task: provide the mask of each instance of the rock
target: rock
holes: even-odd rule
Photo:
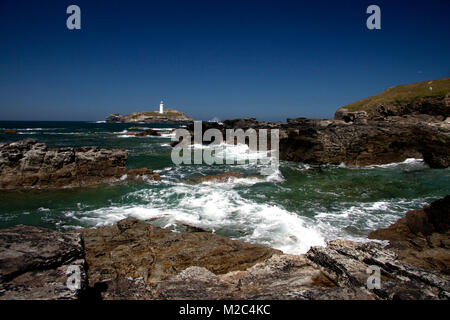
[[[376,243],[355,243],[348,241],[333,241],[328,243],[327,248],[319,247],[314,247],[306,254],[308,259],[316,263],[325,274],[340,286],[355,288],[366,288],[368,277],[368,266],[374,266],[380,268],[381,275],[380,288],[375,288],[371,290],[365,289],[378,298],[385,299],[395,299],[411,297],[415,299],[448,299],[449,295],[450,285],[449,277],[437,272],[429,271],[416,267],[414,267],[398,259],[395,253],[383,247],[383,245]]]
[[[132,218],[128,218],[117,223],[117,225],[81,230],[84,242],[86,258],[89,268],[89,282],[92,287],[99,282],[114,280],[119,277],[143,278],[147,284],[159,282],[166,279],[190,266],[197,266],[206,267],[214,273],[220,274],[236,270],[243,270],[281,251],[230,239],[206,232],[178,233],[163,229]]]
[[[150,128],[147,127],[137,126],[133,126],[128,129],[135,130],[145,130]]]
[[[394,224],[385,229],[381,229],[374,231],[369,234],[370,239],[389,240],[391,249],[398,254],[399,258],[411,264],[427,269],[431,269],[438,270],[450,275],[450,233],[449,229],[450,221],[450,194],[443,199],[438,200],[426,206],[419,210],[412,210],[408,211],[405,217],[400,219]]]
[[[106,122],[109,123],[116,123],[121,122],[122,119],[120,115],[121,114],[115,113],[113,114],[112,114],[106,118]]]
[[[75,233],[65,234],[48,229],[19,225],[5,229],[0,229],[0,299],[78,299],[82,291],[87,287],[83,247],[80,235]],[[79,289],[70,289],[67,285],[70,268],[79,269],[80,281]]]
[[[250,128],[258,124],[258,121],[254,118],[243,118],[245,119],[240,119],[228,120],[222,121],[226,128],[227,127],[239,129]]]
[[[146,112],[136,112],[126,115],[122,116],[116,113],[111,115],[106,118],[106,122],[111,123],[156,123],[179,124],[191,123],[194,120],[183,113],[179,111],[171,109],[167,109],[162,115],[158,111]]]
[[[134,135],[138,137],[149,136],[160,136],[162,135],[158,132],[152,129],[146,129],[145,131],[139,132]]]
[[[270,147],[270,130],[279,129],[279,155],[281,160],[293,161],[316,165],[332,164],[337,165],[344,163],[349,166],[358,166],[377,165],[403,161],[408,158],[422,158],[431,168],[447,168],[450,164],[450,129],[435,122],[425,123],[418,121],[399,121],[395,122],[381,121],[360,121],[347,123],[341,120],[329,120],[298,118],[289,120],[285,124],[266,123],[260,123],[253,119],[243,119],[225,120],[222,125],[218,123],[203,123],[202,128],[203,132],[211,128],[220,130],[225,138],[227,129],[267,129],[268,135],[268,143]],[[186,128],[193,134],[194,127],[191,125]],[[179,142],[174,141],[171,145],[175,146]]]
[[[377,243],[356,243],[349,241],[332,241],[325,247],[314,247],[305,255],[276,255],[245,270],[231,272],[224,274],[216,274],[204,267],[191,266],[174,276],[151,287],[151,296],[155,299],[280,299],[348,300],[377,299],[449,299],[450,280],[441,274],[413,267],[398,260],[395,254]],[[369,275],[367,271],[369,266],[378,266],[381,271],[381,288],[368,289],[367,282]]]
[[[4,134],[17,134],[17,130],[13,129],[5,129],[4,132]]]
[[[224,183],[229,182],[230,180],[242,178],[243,177],[241,173],[240,173],[228,171],[222,174],[212,175],[210,175],[198,177],[192,179],[187,183],[195,184],[207,182]]]
[[[334,119],[338,120],[342,120],[347,123],[349,122],[360,123],[367,123],[369,117],[366,111],[349,112],[348,109],[343,108],[336,111]]]
[[[151,299],[150,291],[147,288],[145,282],[142,278],[118,277],[114,279],[101,282],[94,285],[95,288],[91,289],[96,295],[89,299],[94,298],[104,300],[147,300]]]
[[[159,175],[149,169],[127,169],[125,166],[127,158],[126,150],[114,149],[105,149],[94,147],[71,148],[67,147],[57,148],[49,148],[44,144],[32,139],[27,139],[16,142],[0,145],[0,189],[15,189],[35,187],[42,188],[83,187],[116,182],[125,177],[134,178],[145,175],[148,179],[159,180]]]
[[[334,122],[326,127],[321,127],[314,123],[310,124],[306,123],[297,127],[286,128],[283,136],[280,132],[280,159],[302,162],[314,165],[329,164],[339,164],[344,163],[350,166],[361,166],[377,164],[383,164],[403,161],[408,158],[421,158],[432,167],[441,168],[447,167],[450,163],[450,135],[443,130],[430,126],[399,123],[398,124],[382,122],[350,125]]]

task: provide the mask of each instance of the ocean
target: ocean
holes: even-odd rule
[[[127,164],[129,168],[149,167],[160,173],[161,181],[144,181],[140,183],[125,181],[115,184],[86,188],[71,188],[56,190],[0,191],[0,228],[21,224],[33,225],[62,230],[108,225],[130,216],[145,220],[152,224],[175,231],[183,231],[188,226],[198,227],[227,237],[265,245],[282,250],[287,253],[305,253],[311,246],[324,245],[328,240],[339,239],[366,241],[369,231],[389,226],[411,209],[417,209],[450,193],[450,169],[431,169],[419,159],[408,159],[403,162],[384,165],[352,168],[343,165],[313,167],[300,163],[280,161],[279,167],[274,174],[260,178],[254,176],[259,175],[262,164],[255,166],[250,164],[218,165],[187,165],[175,166],[171,160],[171,131],[178,125],[156,124],[113,124],[98,122],[0,122],[0,133],[5,129],[17,129],[17,134],[0,134],[0,142],[10,142],[31,137],[51,147],[72,146],[94,146],[126,149],[129,155]],[[227,171],[240,172],[244,177],[224,183],[207,182],[198,184],[185,183],[194,177],[223,173]],[[162,133],[161,137],[134,137],[126,134],[130,127],[135,125],[153,128]],[[248,153],[246,146],[227,146],[224,153],[247,159],[256,156]]]

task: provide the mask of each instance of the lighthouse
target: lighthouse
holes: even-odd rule
[[[163,100],[162,102],[161,100],[160,105],[159,113],[162,114],[164,113],[163,106]]]

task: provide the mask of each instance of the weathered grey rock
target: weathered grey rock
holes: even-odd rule
[[[374,266],[379,267],[381,272],[381,288],[372,289],[373,294],[382,299],[395,299],[411,297],[415,299],[448,299],[450,290],[450,278],[444,274],[415,267],[397,259],[397,255],[393,252],[383,247],[383,245],[376,243],[355,243],[348,241],[334,241],[329,243],[326,248],[318,247],[314,247],[306,254],[309,259],[318,265],[325,274],[341,286],[347,287],[366,288],[368,276],[368,266]]]
[[[212,271],[218,274],[226,273],[230,271],[245,269],[281,251],[230,239],[206,232],[179,233],[159,228],[133,218],[127,218],[112,226],[100,227],[96,229],[85,229],[80,231],[84,240],[86,260],[89,266],[89,282],[92,287],[99,282],[113,280],[119,277],[143,278],[147,284],[157,283],[178,273],[190,266],[206,266]]]
[[[186,269],[177,275],[155,285],[151,289],[152,298],[159,299],[310,299],[318,300],[379,299],[449,299],[450,283],[448,277],[438,273],[414,267],[398,260],[394,253],[375,243],[356,243],[348,241],[335,241],[329,243],[327,247],[314,247],[305,255],[274,255],[269,259],[245,270],[219,275],[213,273],[206,268],[192,267]],[[367,282],[369,275],[367,271],[369,266],[376,266],[381,268],[381,287],[372,289],[367,288]]]
[[[161,134],[155,130],[151,129],[146,129],[146,130],[137,133],[134,135],[138,137],[151,136],[161,136]]]
[[[15,189],[36,187],[41,188],[51,188],[74,187],[91,186],[106,183],[118,182],[122,177],[134,178],[145,175],[148,179],[159,180],[159,175],[149,169],[127,169],[125,166],[127,158],[126,150],[114,149],[104,149],[96,147],[65,148],[49,148],[44,144],[31,139],[0,145],[0,189]]]
[[[75,233],[65,234],[48,229],[19,225],[5,229],[0,229],[0,299],[77,299],[87,284],[83,247],[80,235]],[[67,285],[71,269],[77,269],[79,273],[79,289],[71,289]]]

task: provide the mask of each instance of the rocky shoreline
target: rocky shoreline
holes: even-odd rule
[[[274,249],[230,239],[206,232],[172,232],[133,218],[122,220],[115,225],[63,233],[47,229],[20,225],[0,230],[0,299],[302,299],[450,299],[449,250],[449,217],[450,195],[420,210],[412,210],[402,219],[387,229],[373,232],[370,237],[391,241],[389,245],[374,242],[360,243],[338,240],[329,242],[326,247],[313,247],[304,255],[288,255]],[[379,267],[381,274],[381,287],[371,289],[367,287],[368,267]],[[70,289],[66,284],[74,267],[78,270],[79,287]],[[431,247],[416,246],[425,242]]]
[[[126,179],[136,179],[144,177],[151,180],[160,180],[159,174],[150,169],[145,168],[135,169],[129,169],[125,167],[127,159],[127,151],[120,149],[106,149],[95,147],[70,148],[72,147],[48,148],[44,143],[40,143],[33,139],[27,139],[11,143],[0,143],[0,190],[11,190],[33,188],[48,189],[74,187],[84,187],[116,182]]]
[[[308,119],[304,118],[288,119],[285,123],[277,122],[260,122],[253,118],[226,120],[221,123],[202,123],[202,132],[211,129],[219,129],[225,138],[227,129],[257,130],[266,128],[269,133],[269,147],[270,145],[270,130],[275,129],[279,130],[279,154],[281,160],[301,162],[311,165],[334,165],[361,166],[386,164],[396,162],[401,162],[408,158],[422,158],[431,168],[447,168],[450,164],[450,118],[421,115],[395,118],[389,117],[379,120],[372,120],[368,118],[361,122],[359,118],[351,117],[346,121],[338,119],[331,120],[323,119]],[[194,135],[194,125],[190,124],[187,128],[191,133],[192,138]],[[175,142],[171,144],[174,146],[179,142]]]

